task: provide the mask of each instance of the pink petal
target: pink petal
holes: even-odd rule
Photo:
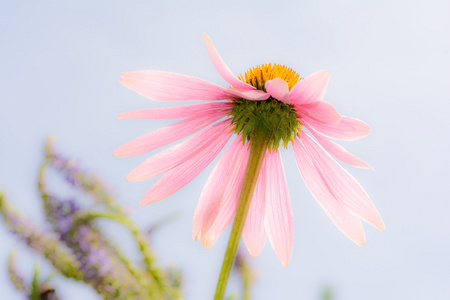
[[[130,156],[139,155],[151,151],[169,144],[192,134],[206,127],[227,115],[230,110],[212,112],[206,115],[195,116],[181,121],[171,125],[146,134],[135,139],[123,145],[114,151],[113,154],[117,156]]]
[[[242,145],[242,141],[239,146],[237,155],[228,175],[217,191],[205,214],[202,226],[201,239],[204,247],[209,248],[214,244],[218,237],[231,223],[234,218],[239,199],[240,192],[242,186],[249,153],[248,145]]]
[[[226,109],[231,108],[233,104],[229,102],[212,102],[214,103],[199,104],[180,106],[160,108],[147,109],[123,113],[118,116],[118,119],[173,119],[190,117],[206,113],[210,111],[222,110]]]
[[[269,98],[270,96],[269,94],[261,90],[240,90],[229,88],[228,87],[227,92],[235,96],[233,97],[236,98],[243,98],[249,100],[257,100],[255,101],[261,100],[265,100]]]
[[[129,88],[148,98],[158,101],[175,101],[198,100],[218,100],[244,98],[251,100],[262,100],[267,94],[263,91],[241,91],[229,88],[224,88],[204,80],[189,76],[171,72],[151,70],[139,71],[123,73],[121,75],[123,78],[119,81]]]
[[[197,100],[221,100],[229,98],[234,98],[224,88],[201,79],[185,75],[163,71],[148,70],[150,71],[139,71],[123,73],[120,75],[124,78],[119,81],[129,88],[148,98],[158,101],[174,101]]]
[[[341,121],[337,123],[332,125],[328,124],[319,123],[311,119],[305,118],[309,124],[313,128],[324,135],[334,139],[345,140],[349,141],[358,139],[367,136],[370,132],[370,128],[367,124],[360,120],[350,117],[342,116]]]
[[[296,110],[300,117],[306,117],[315,121],[315,122],[327,124],[335,124],[341,121],[342,117],[340,115],[336,110],[333,105],[322,101],[317,101],[319,102],[310,103],[302,105],[294,105]]]
[[[260,254],[264,246],[267,236],[264,225],[265,208],[267,188],[267,173],[266,169],[267,165],[264,161],[256,186],[255,192],[251,202],[248,214],[243,231],[243,238],[251,256],[255,257]]]
[[[322,100],[324,95],[330,78],[330,74],[325,71],[319,71],[312,74],[297,83],[292,89],[290,93],[290,98],[291,102],[300,105],[308,104]]]
[[[227,130],[223,131],[222,135],[220,136],[213,142],[199,152],[189,160],[179,165],[167,173],[149,190],[141,201],[141,205],[145,205],[157,202],[166,198],[178,191],[190,182],[210,164],[220,152],[229,140],[233,132],[231,127]]]
[[[325,151],[313,140],[309,136],[304,133],[301,133],[301,138],[323,180],[328,187],[333,196],[334,196],[344,209],[367,222],[382,231],[385,231],[385,226],[378,212],[365,191],[357,181],[344,169]]]
[[[284,267],[288,266],[293,250],[293,241],[294,227],[292,209],[287,185],[283,165],[279,151],[266,155],[267,192],[265,214],[265,226],[268,237],[277,256]]]
[[[307,128],[322,146],[324,149],[341,161],[355,167],[365,168],[369,169],[374,170],[370,165],[348,152],[345,148],[333,142],[326,138],[306,123],[305,120],[302,120],[303,125]]]
[[[289,95],[289,88],[288,83],[283,80],[280,78],[276,78],[272,80],[268,80],[265,84],[266,91],[274,98],[287,104],[290,104]]]
[[[308,151],[302,143],[295,138],[293,142],[293,147],[296,161],[301,174],[309,190],[322,208],[332,221],[338,228],[342,232],[355,243],[361,246],[365,245],[365,234],[361,222],[359,218],[347,212],[335,198],[332,193],[329,187],[322,177],[321,173],[317,168]]]
[[[213,196],[215,196],[220,186],[227,181],[225,180],[235,160],[242,143],[242,139],[240,135],[230,146],[214,168],[209,177],[204,187],[195,211],[193,225],[193,237],[196,241],[200,237],[202,226],[206,211],[210,205],[216,205],[212,202],[218,200]]]
[[[233,86],[238,89],[247,90],[252,90],[256,89],[252,86],[236,78],[234,75],[224,62],[220,56],[210,38],[206,34],[202,34],[208,51],[211,59],[215,67],[218,72],[227,82]]]
[[[225,120],[217,124],[216,124],[193,136],[181,143],[159,153],[149,158],[130,173],[127,177],[127,181],[139,181],[148,179],[162,174],[191,159],[197,154],[210,144],[214,142],[222,133],[226,129],[231,126],[229,120]]]

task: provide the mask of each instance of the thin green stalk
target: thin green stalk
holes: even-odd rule
[[[31,294],[30,297],[31,300],[38,300],[40,299],[40,295],[39,272],[39,268],[37,262],[35,265],[35,272],[33,277]]]
[[[222,300],[224,297],[229,276],[236,257],[237,252],[250,205],[255,189],[257,181],[267,149],[267,140],[264,134],[255,134],[250,141],[250,150],[249,159],[246,170],[243,184],[235,217],[229,241],[225,255],[215,295],[215,300]]]
[[[242,267],[242,271],[241,271],[243,279],[243,300],[250,300],[250,288],[252,281],[252,272],[250,268],[245,263]]]

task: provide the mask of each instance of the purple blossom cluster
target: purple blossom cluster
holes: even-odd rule
[[[69,160],[62,156],[58,154],[55,154],[51,156],[51,160],[52,166],[59,170],[64,172],[64,178],[67,182],[75,187],[79,187],[82,185],[82,181],[77,175],[82,171],[79,169],[79,165],[75,162]]]
[[[13,234],[17,235],[22,241],[37,252],[41,254],[49,260],[50,260],[57,270],[65,276],[79,280],[83,280],[84,276],[79,269],[80,264],[73,253],[72,249],[61,243],[57,233],[53,231],[44,230],[35,225],[20,215],[6,200],[3,194],[0,194],[0,212],[7,226]]]
[[[44,162],[41,168],[38,185],[47,221],[52,230],[44,230],[33,224],[27,219],[21,216],[0,192],[0,212],[8,228],[26,244],[51,262],[57,271],[65,277],[84,282],[92,287],[105,299],[181,299],[181,276],[173,276],[174,272],[171,268],[165,270],[157,265],[155,258],[148,245],[146,234],[140,232],[99,178],[84,171],[77,164],[54,151],[50,143],[47,142]],[[105,217],[120,223],[130,230],[135,239],[143,256],[142,264],[134,264],[110,239],[106,237],[96,223],[96,218]],[[55,169],[65,180],[71,186],[86,193],[95,200],[92,206],[81,205],[74,197],[62,197],[51,192],[47,186],[45,173],[48,167]],[[33,290],[38,293],[42,299],[51,299],[41,297],[39,290],[43,283],[38,286],[34,279],[31,287],[27,287],[23,279],[15,269],[10,269],[11,280],[19,290],[26,290],[30,298]],[[48,295],[56,298],[54,290]],[[99,207],[98,203],[105,204]]]
[[[126,266],[118,257],[119,250],[112,245],[104,236],[96,225],[91,221],[78,223],[74,222],[78,213],[82,213],[83,209],[78,206],[73,198],[66,200],[60,200],[49,194],[41,184],[41,191],[44,201],[44,205],[47,218],[52,225],[55,232],[57,233],[59,240],[72,249],[77,259],[80,263],[79,270],[83,273],[86,280],[104,295],[110,297],[119,293],[133,294],[142,289],[132,277]]]
[[[81,189],[92,196],[93,196],[97,203],[102,203],[110,210],[116,213],[123,214],[123,208],[116,202],[111,188],[104,185],[100,177],[90,174],[83,170],[77,162],[69,159],[60,154],[55,152],[51,146],[51,143],[47,143],[45,150],[48,163],[60,173],[68,184],[69,183],[72,187]]]

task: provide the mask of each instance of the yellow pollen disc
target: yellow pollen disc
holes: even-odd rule
[[[298,74],[290,68],[287,68],[286,66],[274,64],[264,64],[252,68],[244,73],[244,75],[239,75],[239,79],[251,85],[260,90],[265,90],[264,86],[266,81],[276,78],[280,78],[287,82],[290,90],[302,79],[299,74]]]

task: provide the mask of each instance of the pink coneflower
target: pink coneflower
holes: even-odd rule
[[[191,181],[214,160],[230,140],[234,139],[209,176],[199,200],[193,221],[193,238],[201,241],[206,248],[210,248],[234,219],[249,160],[252,142],[259,138],[263,153],[253,194],[243,230],[243,238],[251,255],[256,257],[260,253],[268,237],[276,254],[284,266],[288,265],[293,249],[293,215],[282,160],[278,150],[281,142],[286,148],[291,141],[299,170],[308,188],[329,217],[346,236],[359,245],[364,245],[365,237],[361,219],[384,231],[383,221],[367,194],[357,181],[333,159],[330,155],[352,166],[371,169],[369,165],[348,152],[341,146],[328,139],[353,140],[369,135],[370,127],[360,120],[340,115],[331,104],[322,101],[329,79],[329,74],[324,71],[319,71],[303,79],[290,68],[274,64],[256,66],[237,79],[224,63],[209,38],[205,34],[204,39],[213,63],[218,72],[232,87],[225,88],[194,77],[162,71],[141,71],[122,73],[121,83],[142,95],[155,101],[179,101],[198,100],[215,102],[174,107],[149,109],[120,114],[119,118],[163,119],[184,119],[174,124],[139,137],[118,148],[113,154],[119,156],[131,156],[145,153],[195,134],[182,142],[149,158],[128,175],[128,181],[140,181],[164,174],[158,182],[150,188],[140,204],[145,205],[159,201],[175,193]]]

